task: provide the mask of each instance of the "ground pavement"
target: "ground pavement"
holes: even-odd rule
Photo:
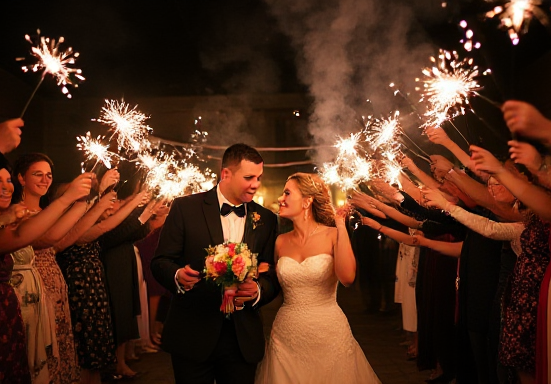
[[[383,384],[421,384],[430,375],[428,371],[418,372],[414,361],[407,361],[405,355],[406,347],[399,345],[404,339],[404,334],[400,331],[401,317],[399,311],[389,314],[369,314],[365,312],[360,295],[360,291],[353,287],[347,288],[340,286],[338,293],[338,302],[347,316],[353,333],[363,350],[367,358]],[[137,384],[168,384],[173,382],[169,355],[163,352],[148,354],[142,354],[140,360],[130,364],[131,368],[142,373],[138,378],[128,381]],[[273,303],[263,309],[266,330],[268,333],[280,302],[277,298]]]

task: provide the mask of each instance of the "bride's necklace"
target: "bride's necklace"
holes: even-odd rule
[[[307,237],[307,239],[316,233],[320,225],[319,224],[318,222],[317,225],[315,229],[311,232],[310,233]]]

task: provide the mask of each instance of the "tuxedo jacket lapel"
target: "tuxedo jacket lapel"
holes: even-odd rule
[[[220,211],[219,204],[217,196],[216,187],[206,193],[203,205],[203,209],[204,215],[206,220],[212,243],[210,245],[222,244],[224,241],[223,231],[220,216]]]

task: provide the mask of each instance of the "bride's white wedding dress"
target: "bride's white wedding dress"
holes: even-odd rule
[[[277,267],[277,273],[283,292],[284,301],[275,318],[264,358],[257,371],[256,384],[302,384],[306,383],[317,384],[325,383],[350,384],[372,384],[380,383],[359,345],[352,335],[347,319],[336,301],[336,290],[338,281],[334,271],[333,257],[327,253],[309,257],[300,263],[289,257],[280,257]]]

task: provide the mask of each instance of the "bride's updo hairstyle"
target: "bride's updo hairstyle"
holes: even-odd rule
[[[332,204],[332,201],[330,192],[326,185],[317,174],[311,174],[298,172],[288,177],[287,181],[291,180],[295,180],[301,193],[305,197],[313,197],[312,208],[312,213],[315,221],[326,226],[335,227],[335,211]]]

